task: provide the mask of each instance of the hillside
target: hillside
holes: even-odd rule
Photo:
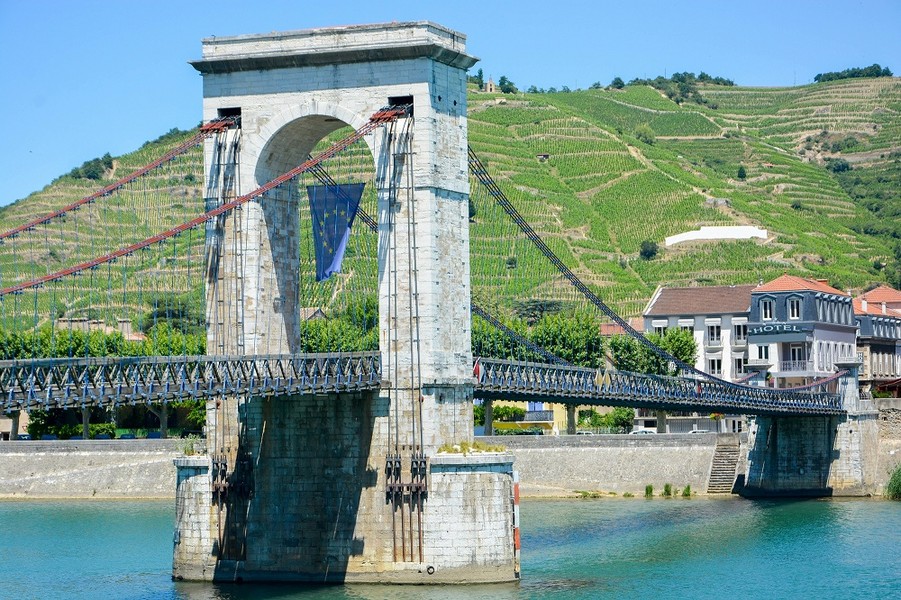
[[[736,284],[768,279],[785,272],[828,279],[835,287],[860,289],[885,277],[879,266],[892,260],[892,222],[881,212],[897,193],[901,164],[901,80],[896,78],[846,80],[793,88],[699,87],[708,104],[677,104],[646,86],[549,94],[470,94],[469,142],[525,217],[571,267],[624,315],[638,314],[657,285]],[[503,296],[555,296],[553,288],[536,279],[538,270],[517,268],[498,271],[497,265],[518,254],[498,243],[501,232],[484,208],[476,214],[472,227],[474,292],[502,302]],[[181,141],[177,135],[165,137],[116,160],[102,182],[62,176],[43,190],[0,210],[0,226],[4,230],[77,199]],[[137,216],[141,227],[170,226],[194,216],[202,200],[200,152],[180,172],[162,173],[154,184],[165,203]],[[705,225],[756,225],[769,231],[766,241],[692,242],[664,249],[663,238]],[[65,254],[73,233],[60,227],[57,238],[35,250],[32,267],[39,273],[73,261]],[[67,315],[87,303],[91,283],[83,279],[67,308]],[[644,241],[657,242],[661,251],[652,261],[639,258],[639,248]],[[852,169],[837,173],[827,167],[833,159],[844,159]],[[81,236],[97,235],[97,223],[83,222],[78,230]],[[180,282],[171,288],[162,283],[148,293],[187,291]],[[12,268],[0,245],[0,270]],[[114,229],[104,232],[104,244],[117,237]],[[126,227],[130,219],[114,218],[117,227]],[[499,272],[511,285],[498,286]]]
[[[692,103],[676,104],[649,87],[548,94],[494,95],[475,93],[470,96],[470,141],[504,187],[517,189],[522,212],[544,235],[560,239],[574,260],[573,269],[601,286],[602,294],[630,315],[642,308],[630,298],[648,298],[657,284],[677,285],[751,283],[772,278],[786,270],[803,276],[828,278],[836,287],[860,289],[884,275],[873,263],[890,261],[892,240],[851,229],[872,216],[842,188],[835,173],[825,167],[827,159],[841,157],[853,165],[852,174],[880,171],[882,177],[899,182],[901,146],[901,80],[894,78],[848,80],[788,89],[765,89],[701,86],[701,92],[718,108]],[[663,246],[664,237],[706,225],[747,225],[757,225],[769,231],[768,240],[685,244],[668,248],[651,261],[638,259],[640,243],[646,239]],[[831,143],[852,136],[858,141],[851,150],[832,152]],[[654,132],[653,144],[638,140],[642,128]],[[739,167],[743,166],[747,177],[738,180]]]

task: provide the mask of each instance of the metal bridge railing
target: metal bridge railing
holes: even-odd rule
[[[162,403],[227,394],[256,396],[377,390],[382,382],[379,352],[354,353],[242,356],[122,357],[0,361],[0,408],[5,410],[63,408],[130,403]],[[608,372],[579,367],[476,358],[474,390],[478,397],[549,401],[576,404],[615,405],[673,410],[694,410],[743,414],[840,414],[844,412],[839,395],[808,390],[792,391],[625,372]]]
[[[840,396],[823,392],[778,390],[682,378],[621,372],[608,372],[585,368],[480,358],[475,389],[478,396],[485,398],[519,398],[533,400],[539,399],[574,404],[618,405],[676,410],[698,410],[712,412],[731,412],[735,414],[843,414]]]
[[[158,403],[210,397],[222,394],[262,395],[359,391],[378,389],[381,380],[380,359],[378,352],[360,353],[242,356],[117,357],[72,359],[42,359],[19,361],[0,361],[0,407],[6,410],[45,408],[67,408],[124,403]]]

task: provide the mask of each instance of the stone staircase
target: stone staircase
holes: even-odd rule
[[[736,470],[739,457],[740,448],[737,440],[718,440],[712,462],[707,489],[707,494],[724,494],[731,493],[735,482]]]

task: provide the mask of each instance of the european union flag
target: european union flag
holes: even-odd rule
[[[340,270],[350,231],[363,191],[365,183],[319,185],[307,186],[312,218],[313,239],[315,248],[316,268],[316,281],[323,281]]]

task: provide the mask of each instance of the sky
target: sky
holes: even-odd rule
[[[405,2],[277,0],[153,0],[0,0],[0,108],[5,116],[0,147],[0,207],[25,196],[86,161],[108,152],[114,156],[131,151],[175,127],[186,129],[197,125],[201,119],[202,81],[187,61],[200,58],[202,38],[353,24],[429,20],[466,34],[468,52],[482,59],[470,72],[482,68],[486,78],[505,75],[518,86],[587,88],[596,81],[606,85],[614,78],[654,77],[679,71],[705,72],[751,86],[789,86],[810,83],[818,73],[879,63],[901,76],[901,0],[758,0],[747,3],[729,0],[604,0],[584,1],[550,0],[424,2],[415,0]]]

